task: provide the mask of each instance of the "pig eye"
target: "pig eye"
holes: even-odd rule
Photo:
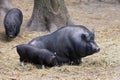
[[[93,41],[94,40],[94,36],[90,36],[90,39],[88,40]]]
[[[91,40],[94,40],[94,37],[91,37]]]
[[[94,37],[87,37],[86,42],[90,42],[94,41]]]

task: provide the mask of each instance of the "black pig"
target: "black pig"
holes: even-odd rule
[[[89,56],[87,55],[92,55],[94,53],[99,52],[100,48],[97,45],[94,39],[95,37],[94,32],[88,30],[85,26],[79,25],[69,25],[71,26],[67,26],[63,27],[52,33],[47,35],[38,37],[30,41],[28,44],[32,45],[40,49],[46,49],[52,52],[56,52],[56,55],[60,57],[61,58],[66,59],[65,62],[68,63],[66,62],[71,62],[77,65],[81,63],[81,58],[84,57]],[[62,63],[61,59],[57,60]]]
[[[5,30],[7,37],[12,38],[16,37],[18,35],[20,31],[21,23],[22,25],[23,16],[22,12],[18,9],[16,8],[12,8],[14,9],[9,10],[5,16],[4,20],[4,24]]]
[[[16,46],[17,47],[17,51],[20,57],[20,61],[22,64],[22,66],[24,62],[31,62],[35,64],[39,64],[39,65],[43,66],[43,65],[51,67],[53,66],[57,66],[58,62],[57,64],[57,60],[56,57],[54,53],[52,53],[46,49],[40,49],[30,45],[26,44],[23,44]]]

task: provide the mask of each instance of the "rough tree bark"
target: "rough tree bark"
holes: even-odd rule
[[[117,1],[120,3],[120,0]]]
[[[7,13],[8,10],[12,8],[11,1],[12,0],[0,0],[0,15],[3,16]]]
[[[30,21],[29,21],[27,26],[28,28],[28,30],[35,31],[47,31],[45,30],[49,31],[53,31],[57,29],[59,27],[66,25],[73,24],[71,20],[66,7],[64,3],[64,0],[34,0],[34,6],[32,15]]]

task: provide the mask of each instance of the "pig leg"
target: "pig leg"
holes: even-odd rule
[[[77,59],[73,61],[74,63],[72,64],[76,65],[80,65],[82,63],[81,59]]]
[[[20,61],[20,66],[24,66],[24,61],[22,61],[21,63]]]
[[[24,58],[22,57],[20,57],[20,66],[24,66]]]
[[[45,69],[45,65],[42,65],[42,69]]]

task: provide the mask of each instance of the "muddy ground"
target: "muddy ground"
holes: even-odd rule
[[[120,80],[120,6],[119,4],[103,3],[90,3],[92,4],[86,3],[79,3],[74,0],[66,0],[66,4],[70,15],[75,24],[81,24],[86,26],[90,29],[94,29],[95,31],[96,37],[96,41],[102,50],[99,53],[83,58],[83,62],[82,64],[78,66],[70,65],[66,65],[59,67],[55,67],[43,69],[41,69],[37,66],[31,64],[27,64],[27,65],[23,67],[19,65],[19,57],[16,51],[16,49],[10,49],[13,47],[19,44],[26,43],[28,43],[32,38],[50,33],[48,32],[28,32],[25,28],[26,25],[32,13],[33,4],[33,0],[13,0],[14,2],[12,3],[14,7],[20,8],[23,12],[24,16],[24,21],[22,25],[22,29],[20,35],[11,41],[6,40],[3,25],[1,20],[0,23],[0,80]]]

